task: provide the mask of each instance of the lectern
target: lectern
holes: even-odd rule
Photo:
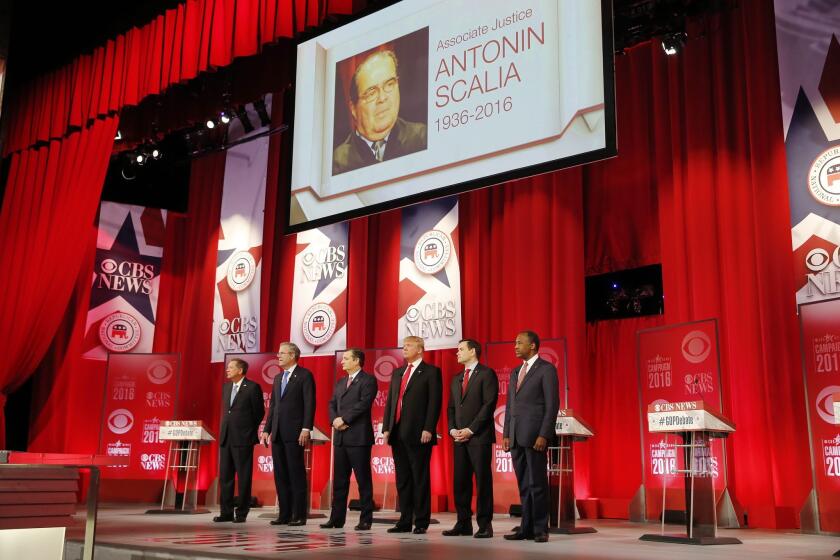
[[[563,409],[558,412],[555,427],[555,431],[558,437],[558,446],[549,448],[549,464],[548,469],[551,506],[549,513],[549,532],[556,534],[572,534],[593,533],[597,531],[593,528],[576,526],[576,505],[574,492],[573,443],[587,440],[595,434],[592,430],[572,409]]]
[[[649,433],[666,433],[666,445],[671,434],[679,439],[675,446],[683,451],[684,469],[671,469],[671,475],[682,474],[685,482],[686,534],[665,534],[664,518],[666,489],[664,485],[668,478],[663,477],[662,529],[659,534],[644,534],[639,540],[699,545],[742,544],[738,538],[717,536],[716,505],[712,474],[708,468],[711,442],[712,438],[724,438],[735,431],[734,424],[718,413],[708,409],[703,401],[684,402],[653,404],[649,405],[647,416]]]
[[[214,437],[206,430],[202,421],[181,420],[183,421],[162,421],[159,428],[159,440],[170,442],[160,508],[149,510],[145,513],[154,514],[166,513],[189,514],[209,513],[208,509],[201,509],[197,508],[198,482],[198,476],[200,464],[200,446],[214,441]],[[176,499],[170,508],[167,503],[167,492],[174,492],[177,497],[179,487],[183,489],[182,498],[179,508]]]

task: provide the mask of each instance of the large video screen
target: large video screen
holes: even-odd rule
[[[615,155],[614,82],[610,2],[593,0],[405,0],[298,45],[288,230],[292,232],[484,186],[593,161]]]

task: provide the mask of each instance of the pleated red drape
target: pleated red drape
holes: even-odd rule
[[[363,6],[365,0],[188,0],[165,12],[146,25],[129,30],[64,67],[42,76],[9,93],[10,101],[5,113],[10,116],[9,134],[4,147],[5,154],[21,150],[36,143],[63,137],[69,130],[85,126],[91,121],[119,111],[125,106],[138,104],[144,97],[161,93],[172,85],[185,82],[203,72],[228,65],[236,58],[257,54],[264,45],[319,25],[327,15],[349,14]]]
[[[0,368],[0,412],[5,404],[5,396],[26,380],[45,355],[67,308],[83,256],[89,247],[89,233],[93,223],[118,120],[112,117],[96,123],[91,127],[39,148],[30,149],[13,156],[0,218],[0,244],[3,262],[8,263],[9,271],[0,281],[0,305],[4,319],[0,324],[0,335],[7,345],[8,352]],[[0,449],[5,441],[4,416],[0,413]]]

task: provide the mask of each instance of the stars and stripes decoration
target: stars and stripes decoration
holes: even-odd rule
[[[147,353],[152,351],[165,235],[166,211],[158,209],[102,201],[100,208],[94,267],[91,280],[92,285],[82,353],[86,359],[105,360],[108,352],[127,353]]]
[[[303,356],[333,355],[336,351],[346,349],[347,275],[349,271],[349,224],[345,222],[297,233],[291,323],[291,340],[299,346]]]
[[[462,337],[460,278],[458,234],[458,218],[459,206],[457,196],[436,200],[403,209],[402,214],[401,247],[399,266],[398,311],[398,345],[402,345],[403,338],[407,336],[419,336],[425,339],[425,349],[455,348]]]
[[[222,362],[226,353],[237,352],[258,352],[260,337],[260,305],[264,208],[269,139],[264,133],[268,131],[271,123],[270,115],[271,95],[263,99],[239,108],[229,126],[227,143],[240,142],[227,149],[226,155],[215,283],[213,322],[212,362]]]

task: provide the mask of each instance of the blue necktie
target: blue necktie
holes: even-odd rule
[[[281,381],[281,397],[284,395],[288,382],[290,372],[288,370],[284,370],[283,377]]]
[[[234,384],[232,388],[230,402],[230,406],[232,406],[239,388],[239,384]]]

